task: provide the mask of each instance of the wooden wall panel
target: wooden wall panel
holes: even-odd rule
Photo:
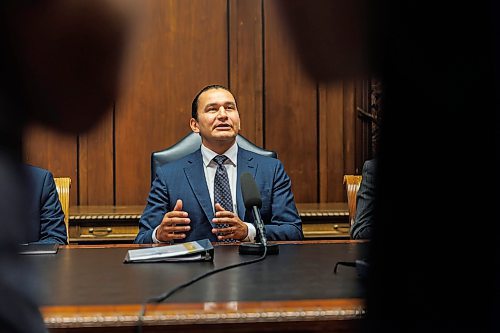
[[[79,176],[79,205],[114,205],[114,175],[113,164],[114,160],[113,131],[113,112],[109,111],[103,118],[100,123],[90,131],[79,136],[78,172]]]
[[[318,105],[316,83],[307,76],[300,63],[287,32],[280,23],[280,17],[272,3],[264,2],[265,56],[265,131],[265,142],[267,147],[278,152],[279,157],[292,180],[294,193],[297,201],[302,202],[316,202],[318,198],[318,139],[317,135]]]
[[[263,128],[262,124],[263,98],[263,50],[262,45],[263,41],[262,16],[262,0],[230,0],[229,5],[230,29],[229,38],[230,52],[230,88],[237,98],[238,107],[242,124],[242,129],[241,134],[251,141],[260,146],[263,146]]]
[[[361,170],[358,171],[355,166],[356,156],[355,152],[356,144],[356,128],[355,124],[356,120],[355,99],[355,87],[353,83],[348,81],[339,80],[339,81],[327,84],[320,85],[320,123],[319,127],[320,147],[320,202],[335,202],[347,200],[343,180],[343,174],[360,174]]]
[[[229,86],[237,99],[242,121],[242,134],[258,145],[277,151],[292,181],[297,202],[325,202],[346,201],[342,178],[345,173],[359,174],[367,152],[360,140],[369,136],[357,117],[355,106],[368,107],[368,87],[361,82],[356,83],[344,81],[319,85],[305,74],[287,32],[270,0],[141,0],[146,18],[135,45],[133,56],[128,63],[122,89],[113,111],[93,130],[78,137],[67,137],[39,127],[30,129],[25,136],[25,157],[28,162],[49,169],[57,176],[68,176],[72,177],[71,204],[94,205],[144,205],[150,186],[150,156],[152,152],[172,145],[190,131],[189,124],[192,97],[205,85],[216,83]]]
[[[361,174],[363,165],[365,160],[372,158],[375,152],[373,148],[373,134],[372,121],[358,113],[359,112],[358,108],[366,113],[371,114],[374,112],[372,104],[380,103],[380,100],[376,100],[372,95],[374,92],[372,86],[372,79],[367,79],[363,80],[359,80],[355,83],[356,115],[356,167],[355,171],[357,174]]]
[[[344,85],[342,81],[338,81],[327,85],[320,85],[320,117],[319,126],[320,148],[320,202],[343,201],[345,191],[343,185],[344,163],[344,125],[343,127],[344,117],[343,109],[344,101]]]
[[[228,39],[227,0],[198,0],[194,1],[176,0],[149,0],[143,2],[146,12],[150,15],[144,35],[141,39],[138,56],[134,62],[122,96],[118,100],[116,106],[116,205],[144,204],[150,187],[150,152],[170,146],[190,131],[189,125],[191,101],[196,93],[205,85],[215,83],[228,85]]]
[[[344,120],[343,124],[344,128],[343,130],[344,136],[343,140],[344,154],[344,173],[349,174],[358,174],[358,170],[356,170],[356,156],[355,152],[356,144],[356,123],[357,119],[355,109],[355,84],[351,81],[344,81],[343,98],[343,114]]]
[[[54,177],[71,177],[70,201],[70,205],[76,205],[78,200],[77,153],[77,137],[73,135],[61,134],[44,127],[33,125],[26,130],[23,139],[24,161],[29,164],[47,169],[52,172]]]

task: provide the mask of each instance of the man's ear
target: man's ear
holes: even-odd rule
[[[200,132],[197,120],[193,118],[191,118],[190,121],[190,126],[193,132],[198,133]]]

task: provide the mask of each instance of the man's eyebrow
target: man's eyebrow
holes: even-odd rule
[[[236,103],[231,101],[227,101],[222,104],[223,105],[236,105]],[[210,103],[206,105],[205,108],[213,106],[216,106],[220,104],[218,103]]]

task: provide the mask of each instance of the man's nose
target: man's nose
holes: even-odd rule
[[[219,107],[218,112],[218,117],[227,117],[227,113],[224,106],[220,106],[222,107]]]

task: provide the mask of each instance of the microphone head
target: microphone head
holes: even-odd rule
[[[247,209],[251,209],[254,205],[259,208],[263,205],[262,204],[261,196],[255,181],[250,173],[246,172],[241,175],[240,181],[241,183],[241,188],[244,204]]]

